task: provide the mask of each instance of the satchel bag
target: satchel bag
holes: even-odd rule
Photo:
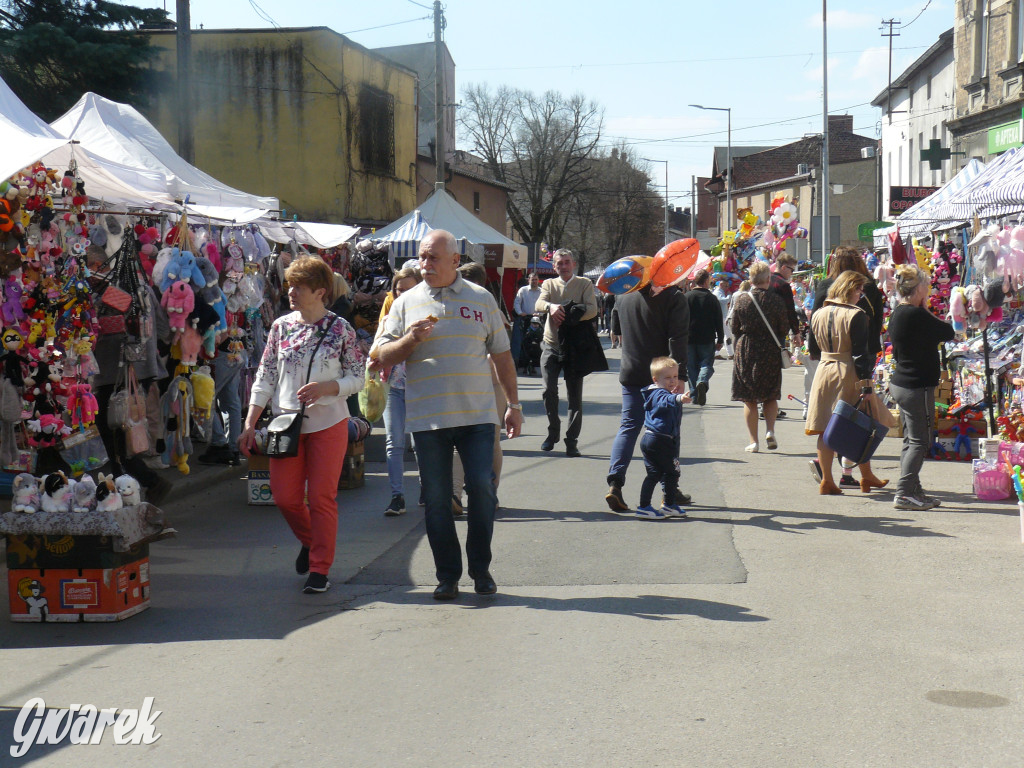
[[[835,405],[823,436],[824,443],[841,457],[859,464],[869,461],[888,432],[889,427],[874,419],[866,410],[867,404],[862,394],[854,406],[841,400]]]
[[[753,293],[749,294],[754,305],[764,322],[777,346],[779,347],[781,354],[781,365],[782,369],[786,369],[792,366],[792,358],[789,350],[780,343],[778,338],[769,323]]]
[[[268,427],[266,445],[264,453],[270,458],[290,458],[298,455],[299,444],[306,403],[302,403],[298,412],[279,415],[272,420]],[[332,319],[321,332],[310,358],[306,382],[308,383],[311,376],[312,367],[315,356],[326,334],[327,330],[333,322],[333,314]]]

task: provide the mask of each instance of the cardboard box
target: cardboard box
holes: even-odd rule
[[[247,459],[247,468],[251,471],[265,471],[269,472],[269,457],[261,454],[254,454]]]
[[[338,486],[339,490],[348,490],[363,487],[365,483],[365,468],[364,441],[359,441],[349,445],[344,462],[342,473],[340,477]]]
[[[250,469],[247,476],[246,497],[248,505],[269,506],[274,506],[274,502],[270,484],[270,474],[269,470],[254,470]]]
[[[106,622],[123,620],[148,608],[150,603],[149,556],[112,568],[88,568],[12,569],[8,571],[10,619],[17,622]]]

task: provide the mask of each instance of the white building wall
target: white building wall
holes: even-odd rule
[[[951,47],[910,78],[907,88],[894,89],[892,93],[892,116],[887,116],[885,101],[881,105],[882,175],[883,218],[889,219],[889,186],[940,186],[953,176],[961,164],[955,159],[943,161],[942,170],[932,171],[927,162],[920,162],[920,149],[927,149],[930,139],[939,139],[945,148],[950,148],[950,137],[944,122],[953,117],[955,81],[953,51]]]

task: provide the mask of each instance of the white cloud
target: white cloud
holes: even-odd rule
[[[850,80],[864,80],[878,90],[887,82],[888,72],[888,48],[884,46],[867,48],[860,55],[857,62],[850,72]],[[895,77],[901,70],[896,69],[894,62],[893,76]]]

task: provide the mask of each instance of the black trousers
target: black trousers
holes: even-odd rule
[[[542,378],[544,386],[543,400],[548,421],[548,438],[556,443],[560,438],[561,424],[559,412],[558,378],[563,369],[562,362],[559,353],[545,344],[541,357]],[[582,393],[584,377],[565,375],[565,382],[568,404],[568,422],[565,434],[566,447],[576,447],[582,426]]]
[[[109,469],[115,476],[126,473],[136,478],[144,488],[151,488],[159,479],[157,474],[145,464],[141,455],[126,457],[125,440],[124,433],[119,430],[113,430],[108,426],[107,405],[115,389],[115,385],[103,385],[96,388],[94,393],[98,402],[98,409],[96,424],[110,460]],[[148,387],[152,386],[151,379],[139,382],[142,391],[148,391]]]
[[[647,474],[641,486],[640,499],[640,506],[646,506],[650,504],[656,484],[662,483],[666,503],[672,503],[676,496],[680,474],[676,465],[677,445],[672,437],[650,432],[646,432],[641,441],[641,449]]]

